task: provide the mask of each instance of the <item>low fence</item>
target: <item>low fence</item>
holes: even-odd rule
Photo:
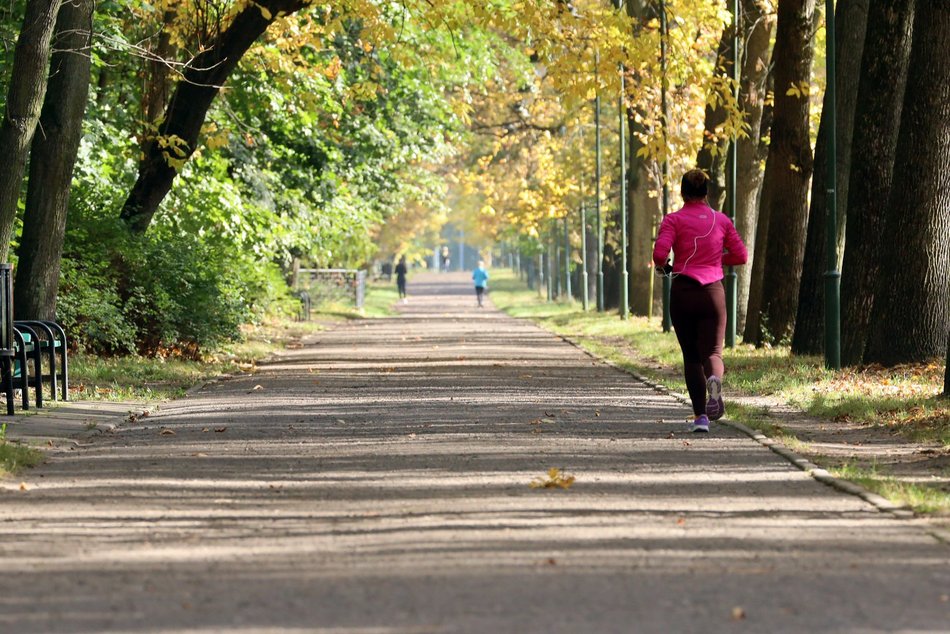
[[[364,304],[366,285],[366,272],[362,270],[346,269],[300,269],[297,278],[297,290],[299,296],[305,292],[308,312],[310,304],[317,305],[329,302],[350,302],[358,308],[362,308]]]

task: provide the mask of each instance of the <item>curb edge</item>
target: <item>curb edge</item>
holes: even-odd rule
[[[908,506],[896,504],[877,494],[857,484],[834,476],[816,464],[792,451],[780,441],[771,438],[741,423],[724,418],[717,422],[737,430],[781,457],[819,482],[844,493],[859,497],[879,510],[900,519],[909,519],[917,516]],[[612,361],[591,352],[569,337],[558,333],[554,333],[557,337],[593,358],[631,376],[635,379],[662,394],[668,395],[686,405],[690,404],[687,397],[647,378],[636,372],[623,367]],[[935,529],[926,531],[937,539],[950,544],[950,532]]]

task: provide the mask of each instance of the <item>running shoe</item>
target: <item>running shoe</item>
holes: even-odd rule
[[[709,420],[706,415],[702,415],[690,422],[689,427],[689,431],[693,433],[709,433]]]
[[[705,408],[706,414],[710,420],[718,420],[724,415],[725,411],[724,403],[722,399],[722,386],[721,379],[713,375],[707,381],[707,385],[708,399]]]

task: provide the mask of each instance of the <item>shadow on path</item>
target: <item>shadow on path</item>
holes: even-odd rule
[[[0,628],[4,632],[325,632],[329,633],[492,632],[945,631],[950,620],[948,549],[909,522],[885,516],[860,500],[826,488],[746,438],[719,426],[707,438],[682,434],[685,408],[528,323],[509,318],[489,307],[478,309],[465,274],[417,276],[398,317],[346,323],[261,366],[259,372],[219,383],[30,473],[25,483],[5,483],[2,490]],[[552,467],[577,477],[570,490],[529,488]]]

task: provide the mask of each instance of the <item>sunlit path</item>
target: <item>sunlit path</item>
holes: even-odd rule
[[[17,481],[3,483],[0,531],[0,632],[324,632],[328,633],[493,632],[946,631],[950,622],[950,550],[911,523],[882,514],[860,500],[827,488],[728,427],[698,438],[681,434],[685,408],[526,322],[510,319],[490,306],[478,309],[467,273],[411,277],[408,298],[396,318],[346,323],[263,365],[258,373],[212,384],[196,395],[28,474],[24,492]],[[577,477],[570,490],[533,490],[528,484],[554,466]]]

